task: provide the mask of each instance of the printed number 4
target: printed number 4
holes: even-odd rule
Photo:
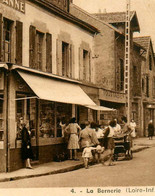
[[[77,193],[73,190],[75,189],[71,189],[72,194],[73,193]]]

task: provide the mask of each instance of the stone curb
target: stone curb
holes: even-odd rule
[[[48,172],[38,174],[34,174],[22,176],[9,177],[7,178],[0,179],[0,182],[4,182],[18,180],[28,178],[37,177],[49,175],[61,173],[63,173],[76,170],[84,167],[83,163],[79,163],[79,164],[72,166],[67,167],[62,169],[55,170]]]
[[[139,152],[148,148],[151,148],[148,146],[142,146],[144,147],[140,147],[134,150],[133,149],[133,153]]]
[[[67,167],[65,168],[52,171],[43,173],[35,174],[27,175],[23,176],[19,176],[11,177],[0,179],[0,182],[5,182],[17,180],[23,179],[27,178],[38,177],[49,175],[57,174],[59,173],[63,173],[76,170],[84,167],[84,164],[80,162],[80,163],[75,164],[77,165]],[[145,149],[149,148],[149,146],[142,146],[144,147],[140,147],[134,150],[133,149],[133,153],[139,152]]]

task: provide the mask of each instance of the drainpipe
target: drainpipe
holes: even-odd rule
[[[10,149],[9,134],[10,134],[9,127],[9,104],[10,106],[9,102],[10,96],[9,90],[10,82],[10,68],[12,65],[11,63],[7,63],[8,67],[8,69],[6,75],[6,172],[10,172]]]

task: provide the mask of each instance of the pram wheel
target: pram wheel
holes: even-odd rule
[[[114,154],[113,157],[113,161],[117,161],[118,159],[118,154]]]

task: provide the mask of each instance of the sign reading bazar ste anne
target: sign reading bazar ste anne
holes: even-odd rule
[[[1,3],[6,5],[10,7],[23,13],[25,13],[25,0],[0,0]]]

